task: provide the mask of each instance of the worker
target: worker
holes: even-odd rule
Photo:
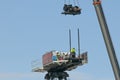
[[[68,55],[71,53],[65,53],[65,60],[69,59],[70,56]]]
[[[73,7],[75,12],[80,12],[81,9],[77,6],[75,6]]]
[[[70,52],[70,58],[75,58],[76,55],[75,48],[72,48]]]
[[[61,52],[59,52],[60,55],[59,60],[63,60],[63,53]]]
[[[78,6],[74,6],[73,9],[73,15],[81,14],[81,10]]]
[[[62,57],[63,60],[65,60],[66,56],[65,57],[65,52],[63,52]]]
[[[57,60],[60,60],[60,56],[61,57],[59,52],[57,52],[56,57],[57,55]]]
[[[56,51],[55,53],[55,51],[51,52],[54,53],[52,55],[52,59],[53,61],[57,61]]]
[[[67,5],[68,4],[64,4],[63,10],[66,12],[72,12],[73,8],[71,4]]]
[[[66,13],[68,11],[68,7],[67,6],[69,5],[65,4],[64,5],[63,9]]]

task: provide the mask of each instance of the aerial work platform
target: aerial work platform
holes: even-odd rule
[[[87,52],[84,53],[80,55],[82,57],[78,58],[80,57],[73,58],[69,58],[65,60],[55,60],[57,61],[51,60],[53,61],[47,60],[51,62],[47,62],[49,63],[43,65],[43,67],[39,66],[35,66],[37,67],[33,66],[35,67],[31,70],[34,72],[45,72],[49,71],[47,72],[56,71],[69,71],[76,68],[78,67],[76,66],[80,66],[88,62],[87,59]],[[49,55],[55,52],[50,51],[52,52],[49,52],[45,55]],[[50,58],[49,58],[50,60],[53,56]],[[34,63],[35,65],[37,64],[35,63]]]
[[[76,55],[76,53],[75,48],[71,48],[71,33],[69,29],[69,35],[70,47],[70,51],[68,52],[64,52],[53,50],[45,53],[42,57],[42,63],[41,62],[41,60],[37,61],[34,61],[32,65],[33,65],[32,71],[35,72],[47,72],[47,73],[44,78],[46,79],[44,80],[55,80],[53,79],[58,78],[60,80],[67,80],[67,77],[69,77],[68,73],[65,71],[70,71],[77,68],[79,66],[81,66],[88,62],[87,52],[85,52],[81,54],[80,53],[79,37],[79,28],[78,31],[78,55]],[[42,65],[42,67],[40,66],[40,62]]]

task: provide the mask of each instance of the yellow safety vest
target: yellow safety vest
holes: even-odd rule
[[[71,53],[75,53],[75,48],[72,48],[71,51]]]

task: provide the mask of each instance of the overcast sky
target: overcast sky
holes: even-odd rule
[[[68,32],[70,28],[72,32],[72,47],[75,47],[77,51],[77,28],[81,29],[80,30],[80,37],[81,53],[87,51],[88,53],[88,64],[79,67],[71,72],[67,72],[70,74],[70,79],[79,80],[115,80],[111,65],[108,56],[102,35],[97,18],[93,4],[92,0],[79,0],[79,5],[82,9],[82,11],[81,15],[73,16],[67,16],[60,14],[63,10],[64,0],[0,0],[0,80],[43,80],[44,78],[45,73],[36,73],[32,72],[31,62],[38,59],[40,61],[42,60],[42,56],[45,52],[53,50],[64,51],[69,51]],[[120,63],[120,27],[119,29],[120,23],[120,11],[119,6],[120,0],[112,1],[114,0],[102,0],[102,4],[105,15],[108,25],[111,36],[114,46],[119,63]],[[71,4],[72,3],[74,2],[71,0]],[[42,66],[42,64],[39,65]]]

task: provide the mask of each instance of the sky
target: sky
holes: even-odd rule
[[[68,72],[70,76],[70,80],[74,79],[75,80],[115,80],[111,65],[109,59],[104,42],[103,38],[97,18],[95,10],[93,4],[92,0],[79,0],[79,5],[82,9],[82,13],[79,15],[74,16],[66,15],[67,16],[60,14],[63,10],[64,0],[0,0],[0,80],[44,80],[44,75],[47,73],[40,73],[32,72],[32,68],[31,64],[33,60],[38,60],[41,62],[42,58],[42,55],[47,52],[52,50],[65,51],[69,51],[68,32],[70,28],[72,32],[72,47],[75,47],[77,52],[77,30],[79,27],[80,31],[80,44],[81,50],[80,48],[81,53],[87,51],[88,53],[88,64],[81,66],[74,70],[70,72]],[[112,1],[114,0],[102,0],[102,5],[110,33],[114,46],[119,64],[120,64],[120,30],[119,25],[120,27],[120,22],[119,24],[120,18],[120,11],[119,6],[120,0]],[[42,62],[41,64],[40,62],[40,67],[42,66]],[[73,1],[71,0],[72,5]]]

